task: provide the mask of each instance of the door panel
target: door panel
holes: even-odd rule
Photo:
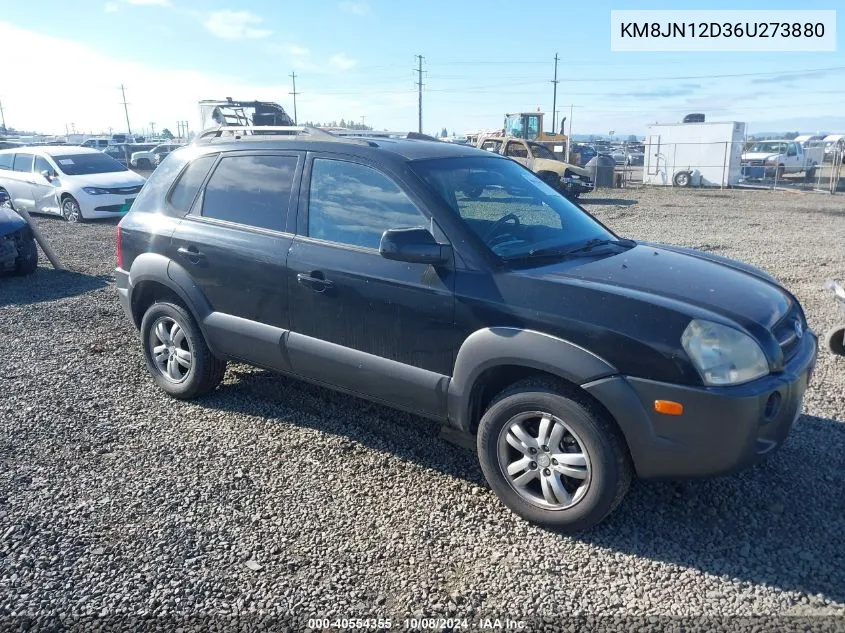
[[[454,265],[434,266],[393,261],[383,258],[377,250],[381,234],[387,229],[430,225],[418,202],[395,178],[373,168],[350,161],[318,157],[311,161],[303,181],[300,210],[304,235],[295,237],[288,259],[287,283],[291,309],[290,334],[288,349],[293,370],[302,376],[435,417],[445,412],[442,394],[451,372],[455,349],[454,308]]]
[[[42,171],[46,170],[55,173],[55,168],[46,161],[43,157],[37,156],[35,160],[32,176],[32,189],[34,201],[34,208],[35,212],[56,214],[59,213],[59,204],[56,192],[56,187],[42,175]]]

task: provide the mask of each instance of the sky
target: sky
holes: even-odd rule
[[[704,112],[709,120],[745,121],[749,131],[845,132],[845,55],[839,45],[837,52],[723,53],[612,52],[610,48],[610,9],[678,9],[677,1],[606,2],[469,0],[311,0],[307,2],[276,0],[43,0],[32,4],[18,0],[0,0],[0,97],[7,126],[46,133],[127,131],[120,86],[124,86],[131,127],[135,133],[166,127],[176,132],[177,121],[187,120],[191,131],[199,127],[199,99],[256,99],[277,101],[292,115],[291,73],[296,72],[298,122],[352,119],[380,129],[406,131],[418,129],[417,55],[423,55],[423,131],[432,135],[445,127],[450,133],[501,127],[505,112],[545,111],[547,131],[552,127],[554,56],[558,54],[557,108],[573,134],[644,134],[647,124],[676,122],[689,112]],[[707,9],[836,9],[839,1],[755,2],[710,0]],[[837,14],[837,31],[843,34],[844,9]]]

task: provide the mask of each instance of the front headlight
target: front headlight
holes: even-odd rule
[[[736,329],[705,320],[693,319],[682,334],[682,346],[694,363],[705,384],[713,386],[736,385],[754,380],[769,373],[768,363],[762,350],[756,341],[749,336]]]
[[[82,187],[83,191],[91,195],[104,195],[109,194],[109,190],[104,188],[98,187]]]

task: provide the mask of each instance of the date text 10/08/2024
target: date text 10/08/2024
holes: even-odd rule
[[[508,618],[481,618],[472,620],[467,618],[445,618],[423,617],[421,618],[406,618],[395,620],[388,618],[313,618],[308,620],[307,626],[311,631],[331,629],[352,629],[389,630],[395,628],[406,630],[440,630],[444,629],[455,630],[526,630],[526,622],[519,620],[512,620]]]

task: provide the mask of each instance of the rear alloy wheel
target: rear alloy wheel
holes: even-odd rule
[[[62,200],[61,207],[61,213],[63,218],[70,223],[80,223],[84,221],[79,204],[72,196],[67,196]]]
[[[529,380],[516,384],[495,399],[480,421],[477,440],[479,460],[487,481],[505,505],[527,520],[565,532],[577,532],[598,524],[617,507],[627,492],[632,476],[632,469],[625,445],[616,428],[593,403],[577,394],[565,395],[555,385]]]
[[[182,399],[189,399],[206,394],[216,388],[225,373],[226,362],[213,356],[192,316],[182,306],[165,302],[156,302],[145,312],[141,325],[141,334],[147,367],[157,385],[170,395]]]

